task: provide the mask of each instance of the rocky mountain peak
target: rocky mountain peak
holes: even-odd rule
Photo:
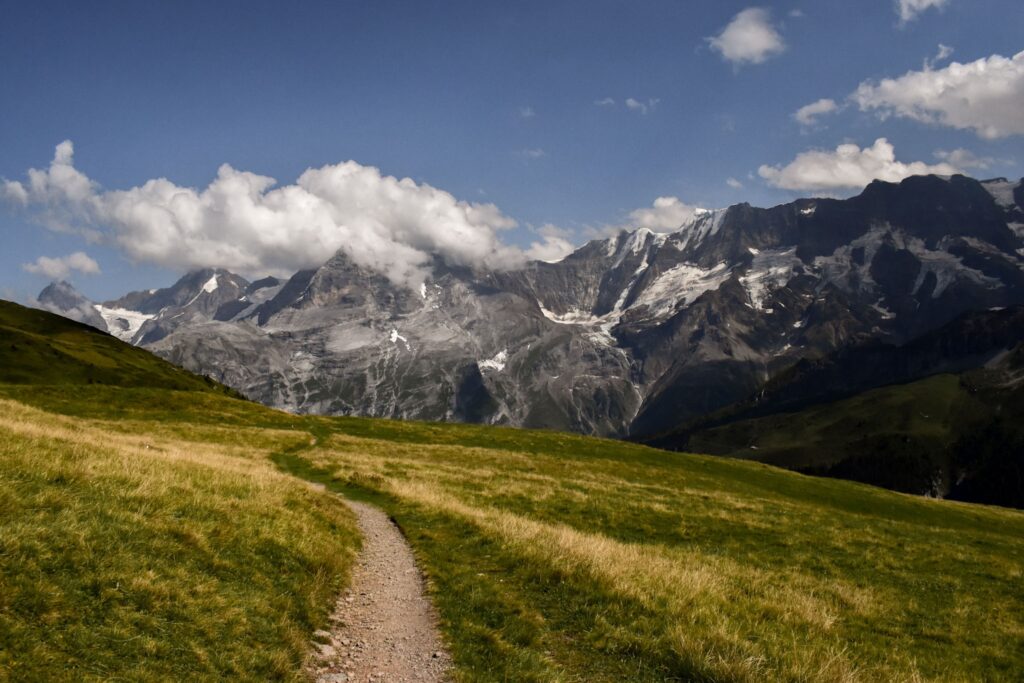
[[[41,291],[37,298],[38,303],[43,310],[48,310],[99,329],[106,330],[108,326],[95,308],[93,302],[83,295],[71,284],[66,281],[53,281]]]

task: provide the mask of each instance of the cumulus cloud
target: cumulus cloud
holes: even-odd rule
[[[810,127],[816,124],[818,117],[836,112],[839,108],[834,100],[827,98],[823,98],[800,108],[793,114],[793,118],[804,127]]]
[[[595,106],[603,107],[614,106],[616,102],[614,98],[608,97],[607,97],[593,101]]]
[[[712,48],[720,53],[723,58],[737,66],[747,63],[758,64],[785,50],[785,44],[781,36],[772,23],[770,13],[763,8],[753,7],[740,11],[718,35],[706,38]]]
[[[521,250],[502,244],[498,234],[517,225],[492,204],[468,203],[430,185],[384,175],[377,169],[350,161],[306,170],[293,185],[276,186],[275,179],[221,165],[215,179],[204,189],[179,186],[162,177],[126,190],[104,190],[74,167],[72,142],[59,144],[49,169],[30,169],[26,182],[3,181],[2,192],[10,201],[51,214],[66,216],[80,232],[94,231],[102,242],[116,246],[132,260],[174,268],[225,267],[242,273],[287,275],[299,269],[318,266],[340,249],[359,264],[385,274],[394,282],[415,287],[426,277],[428,265],[436,254],[452,264],[498,268],[516,267],[527,259]]]
[[[66,256],[53,258],[41,255],[35,262],[22,264],[22,269],[30,273],[40,275],[56,280],[65,279],[74,271],[84,274],[101,274],[101,269],[96,261],[83,252],[79,251]]]
[[[744,186],[742,182],[733,177],[729,177],[725,182],[730,187],[734,189],[742,189]]]
[[[672,196],[663,196],[655,199],[652,207],[634,210],[629,215],[629,226],[634,227],[640,227],[649,229],[655,232],[672,232],[704,210],[699,207],[682,202],[679,198]]]
[[[897,13],[900,19],[901,24],[905,24],[915,19],[920,14],[930,8],[941,9],[948,5],[949,0],[896,0],[895,7]]]
[[[812,150],[798,154],[795,159],[785,166],[774,166],[762,165],[757,172],[770,184],[781,189],[826,192],[862,188],[874,180],[897,182],[911,175],[930,174],[949,175],[959,172],[958,168],[946,161],[931,165],[918,161],[907,163],[896,161],[894,147],[884,138],[878,138],[871,147],[860,148],[855,144],[841,144],[834,151]]]
[[[979,157],[972,151],[962,148],[958,148],[953,150],[938,150],[934,152],[934,156],[938,159],[946,162],[959,169],[977,169],[984,170],[989,168],[998,161],[992,157]]]
[[[982,138],[991,139],[1024,134],[1024,62],[1024,50],[1010,58],[994,55],[965,64],[954,62],[944,68],[935,70],[910,71],[900,77],[876,82],[864,81],[850,97],[863,111],[876,111],[883,117],[894,116],[907,118],[926,123],[973,131]]]
[[[570,240],[572,236],[571,232],[551,224],[547,224],[534,231],[543,239],[531,243],[530,247],[526,252],[527,257],[531,259],[552,262],[557,262],[575,250],[575,246]]]
[[[650,98],[644,102],[631,97],[625,100],[625,104],[628,109],[639,112],[646,115],[649,111],[653,110],[660,101],[660,98]]]

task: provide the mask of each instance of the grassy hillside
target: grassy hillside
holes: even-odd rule
[[[353,519],[343,505],[274,468],[269,455],[305,442],[307,433],[288,429],[288,417],[229,396],[231,392],[106,335],[55,316],[0,301],[0,539],[0,680],[28,681],[151,680],[299,680],[311,632],[325,621],[335,594],[344,584],[359,541]],[[242,432],[219,425],[218,413],[231,414],[255,426]],[[73,406],[93,417],[74,416]]]
[[[144,350],[130,346],[107,334],[90,327],[53,314],[0,300],[0,382],[8,384],[52,385],[99,384],[127,387],[147,386],[181,390],[212,392],[238,396],[235,392],[206,378],[196,376],[169,363]]]
[[[941,328],[901,346],[876,343],[843,349],[820,359],[803,359],[767,382],[756,395],[659,435],[640,439],[646,444],[673,450],[692,451],[756,460],[808,473],[850,479],[905,492],[942,495],[961,500],[1024,508],[1024,342],[1024,307],[968,312]]]
[[[1024,668],[1024,516],[1019,512],[916,498],[842,481],[810,478],[755,463],[688,455],[673,455],[613,442],[558,435],[527,434],[523,450],[506,447],[503,430],[461,427],[456,438],[417,438],[415,425],[381,439],[341,423],[335,432],[321,434],[317,447],[289,456],[284,464],[307,476],[320,476],[348,495],[365,495],[385,506],[403,525],[435,582],[435,590],[464,680],[696,680],[719,681],[802,680],[1012,680]]]
[[[310,632],[323,623],[333,595],[344,580],[356,542],[351,519],[333,496],[309,490],[302,479],[318,479],[340,493],[376,502],[399,520],[427,573],[460,681],[735,681],[1016,680],[1024,665],[1024,512],[924,499],[839,480],[811,478],[753,462],[664,452],[625,443],[560,434],[483,427],[285,415],[214,392],[168,391],[141,382],[134,387],[0,384],[0,680],[296,679]]]
[[[809,473],[844,478],[914,493],[936,491],[953,498],[1024,508],[1024,384],[1012,379],[1024,366],[1024,346],[994,367],[956,375],[944,374],[909,383],[871,390],[848,399],[816,405],[802,410],[740,420],[690,434],[687,447],[692,450],[758,461]]]
[[[940,458],[965,420],[972,414],[983,410],[982,406],[970,407],[971,398],[956,375],[939,375],[917,382],[872,390],[849,399],[810,407],[799,412],[779,414],[736,422],[697,433],[690,438],[689,447],[699,451],[751,459],[793,469],[813,469],[824,470],[843,461],[873,452],[893,466],[892,482],[875,482],[897,488],[909,484],[919,484],[922,476],[927,478],[932,465],[931,457]],[[914,472],[904,472],[907,467],[916,468]]]

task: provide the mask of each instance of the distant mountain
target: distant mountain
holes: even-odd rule
[[[1024,508],[1024,307],[969,313],[902,346],[873,341],[861,346],[841,349],[820,359],[802,360],[766,383],[755,396],[655,436],[641,439],[649,445],[674,450],[703,452],[760,461],[808,473],[852,479],[903,491]]]
[[[67,281],[52,282],[39,293],[37,300],[40,308],[83,323],[104,331],[108,330],[108,324],[96,309],[92,301],[81,294]]]
[[[767,209],[742,204],[700,214],[669,234],[637,229],[590,242],[557,263],[533,262],[518,270],[499,272],[453,266],[438,259],[423,286],[402,287],[352,262],[341,252],[317,269],[302,271],[283,282],[272,279],[251,283],[224,270],[195,271],[168,289],[134,293],[96,307],[111,331],[187,368],[213,376],[263,403],[300,412],[479,422],[562,429],[603,435],[643,437],[662,433],[755,396],[797,366],[875,344],[900,346],[938,329],[964,313],[1024,304],[1024,191],[1020,182],[920,175],[897,184],[875,182],[851,200],[805,199]],[[854,363],[842,366],[850,382],[864,372]]]
[[[940,328],[904,344],[892,344],[873,339],[863,344],[843,347],[823,357],[800,360],[765,383],[756,394],[720,410],[700,416],[667,432],[641,439],[650,445],[677,450],[686,450],[691,435],[732,422],[786,412],[797,412],[807,407],[849,397],[877,387],[910,382],[933,375],[948,373],[956,374],[982,367],[1001,357],[1024,341],[1024,306],[968,312]]]

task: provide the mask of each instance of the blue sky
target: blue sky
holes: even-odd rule
[[[123,196],[92,203],[65,193],[29,193],[28,169],[47,169],[61,141],[74,142],[73,168],[91,180],[90,196],[137,187],[156,177],[202,193],[224,164],[290,185],[304,172],[349,161],[449,193],[465,203],[494,203],[501,217],[482,218],[444,200],[444,224],[415,224],[398,232],[380,224],[434,201],[422,196],[410,200],[372,173],[359,175],[376,200],[402,204],[377,216],[359,217],[353,187],[324,210],[346,221],[342,247],[360,238],[354,229],[387,233],[359,255],[385,267],[412,273],[420,250],[449,250],[455,259],[507,260],[502,244],[525,249],[545,236],[577,244],[609,227],[662,217],[635,213],[661,197],[678,197],[678,207],[719,207],[743,201],[767,206],[810,194],[850,195],[859,177],[837,177],[827,168],[838,145],[857,145],[854,163],[865,148],[885,157],[885,137],[897,164],[947,165],[979,177],[1024,176],[1024,80],[1014,78],[1024,44],[1024,6],[1017,0],[901,0],[884,0],[769,3],[596,0],[572,2],[145,2],[0,2],[0,176],[7,190],[0,202],[2,296],[25,299],[60,273],[97,300],[117,296],[130,289],[164,285],[212,256],[200,252],[213,236],[243,242],[251,237],[243,227],[222,228],[217,210],[204,204],[204,239],[179,248],[174,233],[150,249],[162,225],[125,219]],[[1008,82],[985,107],[964,108],[929,94],[928,86],[952,65],[996,58]],[[283,272],[318,256],[309,248],[276,259],[279,242],[259,238],[260,246],[227,259],[242,270]],[[435,232],[452,227],[486,232],[470,250]],[[986,60],[976,75],[959,74],[960,87],[970,90],[996,68]],[[411,232],[414,244],[405,261],[382,257]],[[296,239],[336,248],[339,243],[296,227]],[[80,259],[40,265],[39,256],[59,259],[80,251],[97,263],[95,269]],[[825,99],[822,115],[794,119],[801,107]],[[862,172],[900,172],[884,160]],[[881,79],[899,79],[912,71],[918,75],[885,88]],[[265,230],[290,230],[285,216]],[[814,149],[826,156],[799,158]]]

